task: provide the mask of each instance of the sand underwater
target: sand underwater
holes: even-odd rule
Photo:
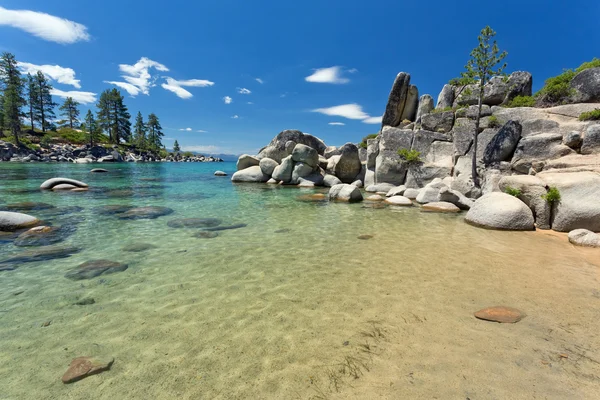
[[[66,258],[19,264],[15,270],[0,272],[0,399],[534,399],[600,399],[600,253],[594,249],[574,248],[562,234],[543,232],[514,233],[483,230],[464,224],[463,216],[422,213],[417,208],[371,207],[366,203],[352,205],[298,201],[298,196],[315,191],[253,184],[237,185],[211,174],[217,169],[233,172],[234,163],[215,164],[108,165],[108,174],[90,174],[88,165],[0,164],[0,208],[19,202],[43,202],[55,207],[27,212],[58,226],[63,225],[73,228],[63,242],[50,245],[79,247],[81,251]],[[88,355],[110,355],[116,360],[110,370],[66,386],[60,379],[73,358]],[[125,271],[84,280],[68,280],[64,275],[82,262],[102,258],[129,265]],[[174,213],[154,219],[124,219],[98,212],[105,205],[160,206],[172,208]],[[500,324],[474,319],[474,311],[497,304],[519,308],[528,315],[517,324]],[[246,224],[238,229],[219,231],[217,237],[195,237],[199,228],[168,226],[169,221],[184,218],[217,218],[223,225]],[[88,182],[92,189],[84,193],[46,193],[37,189],[46,178],[63,175]],[[0,261],[28,250],[0,237]],[[134,243],[144,250],[136,252],[123,250]],[[367,241],[357,236],[372,235]]]

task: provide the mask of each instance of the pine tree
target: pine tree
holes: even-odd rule
[[[3,109],[3,121],[4,127],[10,130],[18,147],[19,143],[19,137],[21,130],[21,117],[23,116],[21,109],[26,103],[23,93],[24,84],[17,67],[17,62],[13,54],[6,52],[0,57],[0,80],[4,89],[2,109]]]
[[[130,115],[124,102],[122,94],[116,89],[111,90],[105,90],[101,95],[97,104],[98,109],[97,117],[99,126],[103,131],[108,133],[112,143],[119,144],[122,139],[131,143],[131,128]]]
[[[134,139],[136,146],[140,149],[146,149],[146,136],[147,128],[143,120],[141,112],[138,112],[135,123],[134,128]]]
[[[0,88],[0,132],[1,134],[4,130],[5,125],[4,122],[4,100],[3,91],[1,87]]]
[[[487,25],[481,32],[478,37],[479,45],[473,49],[470,55],[471,57],[468,61],[465,67],[466,71],[461,73],[461,78],[453,80],[463,85],[477,83],[478,105],[478,111],[476,117],[474,134],[473,135],[472,176],[474,185],[479,188],[479,181],[477,173],[477,143],[485,85],[493,76],[504,76],[503,70],[506,68],[506,63],[496,69],[495,68],[507,55],[506,51],[500,53],[496,41],[491,42],[496,32]]]
[[[164,135],[158,117],[152,112],[148,117],[148,123],[147,121],[148,131],[148,138],[149,146],[152,150],[157,151],[162,147],[162,140],[161,140]]]
[[[85,118],[85,129],[88,135],[90,146],[91,147],[93,147],[96,141],[98,126],[91,110],[88,110],[88,111]]]
[[[80,113],[78,107],[80,104],[71,97],[67,97],[63,104],[59,109],[61,111],[61,115],[65,117],[68,122],[70,128],[73,129],[78,120]]]
[[[27,91],[27,104],[29,109],[28,111],[28,115],[30,122],[32,132],[35,126],[35,121],[39,119],[36,114],[37,101],[38,95],[37,81],[29,72],[26,77]]]
[[[180,146],[177,140],[175,140],[173,148],[173,151],[178,153],[178,152],[182,151],[181,150]]]
[[[42,71],[38,71],[35,78],[37,83],[38,96],[37,100],[36,111],[38,115],[42,130],[45,134],[47,128],[51,125],[51,119],[55,118],[54,108],[57,104],[53,102],[51,92],[52,86]]]

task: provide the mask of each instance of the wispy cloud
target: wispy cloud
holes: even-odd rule
[[[313,74],[305,78],[305,81],[315,83],[345,84],[351,81],[347,78],[342,77],[342,67],[338,66],[332,66],[334,67],[316,69]]]
[[[169,70],[166,66],[150,59],[146,57],[143,57],[139,60],[134,65],[122,64],[119,65],[119,70],[123,73],[122,76],[125,82],[113,81],[106,81],[104,82],[115,85],[127,91],[132,96],[136,96],[141,93],[149,96],[149,88],[155,86],[156,76],[152,77],[149,71],[152,68],[164,72]]]
[[[42,39],[62,44],[71,44],[80,41],[90,41],[90,36],[87,31],[87,27],[79,23],[45,13],[27,10],[9,10],[0,6],[0,25],[10,26],[22,30]]]
[[[235,119],[239,119],[239,116],[238,115],[234,115],[230,118]]]
[[[75,79],[75,73],[74,69],[62,67],[58,65],[37,65],[25,62],[18,62],[17,65],[21,72],[25,74],[29,73],[33,75],[39,71],[43,72],[46,76],[55,81],[62,84],[72,85],[76,88],[81,88],[80,81],[81,80]]]
[[[161,84],[161,87],[176,94],[179,97],[183,99],[190,99],[194,95],[182,87],[206,87],[213,86],[215,83],[207,80],[194,79],[188,80],[176,80],[170,77],[166,77],[166,83]]]
[[[192,128],[188,127],[189,128],[180,128],[179,131],[192,131]]]
[[[251,105],[255,103],[248,101],[250,102],[247,102],[248,105]]]
[[[232,99],[232,98],[228,96],[225,96],[221,99],[223,100],[225,104],[231,104],[233,100]]]
[[[184,151],[211,153],[215,153],[220,152],[220,151],[219,147],[212,145],[193,145],[189,146],[182,146],[182,150]]]
[[[203,130],[198,130],[195,132],[202,133],[206,133],[209,131]]]
[[[64,91],[54,88],[51,92],[52,95],[63,98],[70,97],[76,101],[82,104],[90,104],[96,102],[96,93],[79,91]]]
[[[258,83],[262,84],[265,82],[260,78],[255,78],[255,79]]]
[[[329,122],[328,125],[337,126],[344,126],[345,124],[346,123],[338,122]]]
[[[381,124],[382,122],[382,116],[374,116],[376,117],[371,117],[367,118],[362,121],[363,123],[372,124]]]
[[[327,108],[318,108],[311,111],[331,116],[340,116],[345,118],[358,120],[362,120],[371,117],[363,111],[361,106],[355,103],[347,104],[335,106]]]
[[[245,88],[237,88],[239,94],[251,94],[251,91],[249,89]]]

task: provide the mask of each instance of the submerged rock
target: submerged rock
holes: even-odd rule
[[[166,224],[172,228],[201,228],[212,227],[220,225],[223,222],[219,219],[215,218],[187,218],[185,219],[179,219],[171,220]]]
[[[96,208],[95,210],[98,214],[105,215],[109,215],[120,214],[130,210],[134,208],[133,206],[123,205],[104,205],[106,206],[101,206]]]
[[[0,211],[0,231],[12,231],[25,228],[31,227],[36,225],[40,222],[39,219],[29,215],[15,212]]]
[[[474,316],[479,319],[495,322],[502,323],[514,323],[518,322],[526,316],[524,313],[517,309],[509,307],[501,306],[495,306],[493,307],[485,308],[474,313]]]
[[[132,208],[127,211],[117,215],[119,219],[153,219],[171,214],[174,212],[171,208],[166,207],[152,206],[142,207]]]
[[[363,197],[361,193],[359,188],[349,184],[339,184],[332,187],[331,186],[328,196],[330,200],[350,202],[355,202],[362,201]]]
[[[123,251],[128,252],[141,252],[156,248],[154,245],[146,243],[132,243],[125,245],[122,249]]]
[[[105,173],[109,172],[108,170],[101,168],[96,168],[89,171],[92,173]]]
[[[296,198],[300,201],[309,202],[318,202],[327,201],[328,198],[326,194],[321,193],[315,193],[313,194],[308,194],[299,196]]]
[[[79,357],[72,360],[70,366],[62,377],[62,382],[66,384],[73,383],[92,375],[100,373],[109,370],[114,362],[114,358],[108,357],[99,358],[86,356],[87,357]]]
[[[13,243],[16,246],[22,247],[29,246],[45,246],[57,243],[62,241],[76,231],[76,227],[72,225],[67,225],[58,227],[40,226],[32,228],[18,236]]]
[[[128,268],[128,265],[108,260],[93,260],[85,262],[65,274],[65,277],[69,279],[76,280],[91,279],[100,275],[114,273],[124,271]]]
[[[218,170],[219,171],[215,171],[214,174],[216,176],[227,176],[227,173],[226,173],[222,171]]]
[[[70,257],[71,255],[79,252],[82,248],[74,247],[47,247],[42,249],[29,250],[22,252],[3,261],[0,261],[0,265],[4,265],[16,263],[25,263],[43,261]]]
[[[357,236],[358,239],[363,240],[367,240],[373,238],[373,235],[365,234]]]
[[[8,204],[2,207],[5,211],[24,211],[45,210],[54,208],[56,207],[48,203],[38,202],[20,202],[18,203],[14,203]]]

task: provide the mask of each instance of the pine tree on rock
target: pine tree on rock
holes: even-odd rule
[[[38,92],[37,102],[35,110],[39,118],[42,130],[45,134],[47,128],[51,125],[51,120],[55,118],[54,108],[57,104],[53,102],[51,92],[53,87],[42,71],[38,71],[35,78]]]
[[[148,131],[148,135],[149,147],[154,151],[158,151],[162,146],[162,138],[164,135],[158,117],[152,112],[148,117],[148,123],[147,121]]]
[[[88,111],[85,118],[85,129],[88,135],[90,147],[94,147],[95,142],[96,144],[98,126],[93,114],[90,109]]]
[[[135,144],[137,148],[142,150],[146,148],[146,136],[147,128],[143,120],[141,112],[138,112],[135,123],[134,128],[134,138]]]
[[[73,129],[77,124],[80,113],[78,107],[80,104],[71,97],[67,97],[63,104],[59,108],[62,116],[64,116],[70,128]]]
[[[35,122],[39,119],[36,113],[37,107],[38,90],[37,81],[29,72],[26,77],[27,93],[28,117],[30,121],[31,129],[33,131],[35,126]]]
[[[0,82],[2,83],[3,93],[2,99],[3,121],[4,127],[9,129],[13,136],[16,145],[20,146],[19,137],[21,130],[21,118],[23,114],[20,109],[26,105],[26,101],[23,95],[24,84],[17,66],[17,62],[13,54],[6,52],[0,57]]]
[[[97,105],[98,110],[97,115],[98,124],[102,131],[108,133],[111,143],[118,144],[123,140],[127,142],[131,142],[131,128],[130,115],[124,102],[122,94],[116,89],[106,90],[101,94]]]
[[[177,140],[175,140],[173,147],[173,151],[178,153],[178,152],[182,151],[181,150],[180,146]]]

